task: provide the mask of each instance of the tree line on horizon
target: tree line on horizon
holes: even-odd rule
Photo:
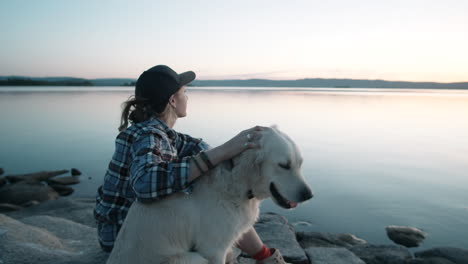
[[[78,79],[75,80],[71,79],[54,81],[42,80],[35,80],[28,78],[8,78],[5,80],[0,80],[0,85],[3,86],[93,86],[92,82],[88,80]]]
[[[303,87],[354,88],[398,88],[455,89],[468,89],[468,82],[448,83],[426,82],[416,82],[394,81],[357,79],[331,79],[316,78],[312,79],[286,80],[251,79],[245,80],[196,80],[189,84],[189,86],[210,87]],[[36,78],[24,77],[9,77],[5,79],[0,79],[0,86],[135,86],[137,80],[133,79],[120,79],[116,78],[112,79],[88,79],[65,77]]]

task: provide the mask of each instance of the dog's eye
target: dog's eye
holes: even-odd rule
[[[288,170],[291,168],[290,165],[290,163],[284,164],[279,163],[278,165],[282,168]]]

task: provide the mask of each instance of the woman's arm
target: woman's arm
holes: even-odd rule
[[[183,190],[190,186],[190,183],[199,177],[203,174],[196,166],[192,156],[180,157],[175,157],[170,145],[169,140],[164,138],[164,135],[152,132],[142,135],[133,143],[131,148],[133,159],[130,166],[130,182],[138,200],[142,202],[152,201]],[[258,143],[254,141],[260,137],[261,127],[255,127],[243,131],[225,143],[212,149],[204,151],[213,165],[218,164],[239,154],[246,149],[258,147]],[[198,162],[202,170],[207,171],[209,167],[203,162]]]
[[[191,156],[195,155],[202,151],[205,151],[212,148],[209,145],[201,139],[192,137],[189,135],[181,133],[177,133],[176,148],[177,146],[178,154],[180,157]]]
[[[163,133],[160,134],[154,131],[141,135],[134,141],[131,148],[132,156],[132,161],[130,167],[130,183],[135,193],[138,200],[143,202],[155,200],[185,189],[190,185],[189,177],[190,173],[190,156],[181,158],[176,156],[176,153],[170,143]]]

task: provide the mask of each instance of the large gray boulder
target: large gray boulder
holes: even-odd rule
[[[408,247],[418,247],[423,241],[426,237],[426,233],[418,229],[413,227],[403,226],[396,226],[392,225],[386,227],[387,236],[394,242],[401,245]]]
[[[296,233],[298,241],[303,248],[314,247],[344,247],[349,248],[353,246],[367,243],[366,241],[355,236],[351,234],[339,234],[305,231],[307,232],[298,232]]]
[[[0,256],[0,263],[45,263],[49,260],[62,261],[66,261],[74,252],[60,241],[58,238],[46,230],[26,225],[16,220],[0,214],[0,242],[0,252],[3,252]]]
[[[85,264],[104,263],[108,256],[108,254],[102,251],[99,245],[97,237],[97,229],[62,218],[47,216],[32,216],[19,220],[22,222],[29,225],[44,229],[57,237],[66,245],[70,248],[79,253],[76,257],[70,258],[67,262],[74,263],[81,263]]]
[[[311,264],[331,264],[329,263],[338,264],[367,264],[363,260],[358,257],[352,252],[345,248],[320,247],[310,247],[305,249],[306,254],[309,258]]]
[[[406,263],[409,264],[455,264],[455,263],[446,259],[442,258],[423,258],[425,259],[420,258],[416,258]]]
[[[71,187],[65,185],[59,184],[47,184],[56,191],[61,196],[67,196],[73,193],[74,191],[75,190]]]
[[[448,260],[456,264],[467,264],[468,262],[468,249],[455,248],[449,247],[439,247],[435,248],[432,248],[424,251],[416,252],[415,255],[418,258],[426,259],[429,258],[440,258]]]
[[[28,225],[44,229],[61,239],[66,239],[75,240],[76,245],[82,245],[81,241],[76,240],[78,238],[83,238],[82,241],[93,241],[97,236],[97,232],[94,228],[69,220],[62,218],[55,217],[43,215],[39,215],[37,216],[32,216],[20,219],[18,220],[21,222]]]
[[[364,244],[362,245],[357,245],[350,248],[350,252],[351,251],[360,258],[367,264],[404,264],[412,259],[412,255],[407,248],[401,246],[391,245],[380,245]]]
[[[309,264],[308,260],[304,250],[299,244],[296,239],[295,232],[286,219],[280,215],[272,213],[261,214],[260,218],[254,227],[264,243],[269,247],[279,249],[282,255],[287,262],[298,264]]]
[[[43,171],[34,173],[22,174],[14,175],[10,175],[4,176],[12,183],[23,181],[30,182],[38,182],[45,181],[51,178],[68,172],[68,170],[60,170],[56,171]]]
[[[0,263],[14,263],[35,264],[58,263],[93,264],[104,264],[108,254],[103,252],[100,248],[97,239],[96,229],[70,221],[65,219],[47,216],[39,216],[29,217],[19,221],[4,215],[0,214],[0,253]]]
[[[78,177],[71,176],[67,176],[65,177],[57,177],[49,179],[46,181],[50,184],[71,185],[80,183],[80,181]]]
[[[95,206],[95,199],[81,199],[65,197],[60,197],[62,198],[45,202],[38,205],[32,206],[16,212],[6,213],[7,215],[17,219],[19,219],[37,215],[44,215],[58,217],[63,218],[82,224],[92,227],[95,227],[96,225],[93,214],[93,210]]]
[[[1,187],[7,183],[7,181],[5,177],[0,177],[0,187]]]
[[[4,185],[4,186],[0,188],[0,203],[8,203],[18,205],[22,205],[27,203],[31,201],[37,201],[41,202],[44,201],[57,199],[59,196],[59,194],[49,186],[42,184],[38,182],[19,182],[17,183]]]
[[[17,211],[23,209],[23,207],[17,205],[6,203],[0,203],[0,213],[15,211]]]

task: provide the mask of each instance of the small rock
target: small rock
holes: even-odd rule
[[[67,196],[73,193],[74,191],[74,189],[68,186],[60,184],[49,184],[49,186],[55,190],[57,192],[58,192],[60,196]]]
[[[408,249],[404,247],[395,245],[378,245],[365,244],[353,246],[349,250],[351,251],[357,256],[361,259],[367,264],[401,264],[406,262],[412,259],[412,256]]]
[[[0,213],[6,212],[17,211],[22,209],[22,207],[17,205],[6,203],[0,203]]]
[[[82,174],[78,169],[74,168],[72,168],[71,171],[71,175],[74,176],[78,176]]]
[[[90,176],[89,175],[88,180],[91,180],[93,178]]]
[[[311,263],[316,264],[327,264],[331,263],[336,264],[366,264],[366,263],[349,250],[345,248],[316,247],[311,247],[304,249]]]
[[[405,226],[395,226],[391,225],[386,227],[387,236],[394,242],[401,245],[408,247],[418,247],[423,240],[425,239],[427,234],[417,228]]]
[[[344,247],[349,248],[356,245],[368,243],[364,240],[359,238],[351,234],[337,234],[321,232],[314,232],[308,231],[306,232],[298,232],[296,233],[298,241],[303,248],[314,247]]]
[[[71,185],[79,183],[81,181],[77,178],[72,176],[66,176],[68,177],[53,178],[48,180],[47,182],[51,184],[52,184]]]
[[[441,258],[446,259],[456,264],[467,264],[468,262],[468,249],[455,248],[451,247],[439,247],[435,248],[432,248],[424,251],[416,252],[415,255],[416,257],[425,259],[426,258]]]
[[[4,174],[4,172],[3,168],[0,168],[0,175]]]
[[[6,185],[0,189],[0,203],[8,203],[17,205],[21,205],[33,200],[39,201],[40,202],[57,199],[59,197],[58,193],[48,186],[44,185],[40,183],[30,182],[21,182],[17,183],[11,184]]]

